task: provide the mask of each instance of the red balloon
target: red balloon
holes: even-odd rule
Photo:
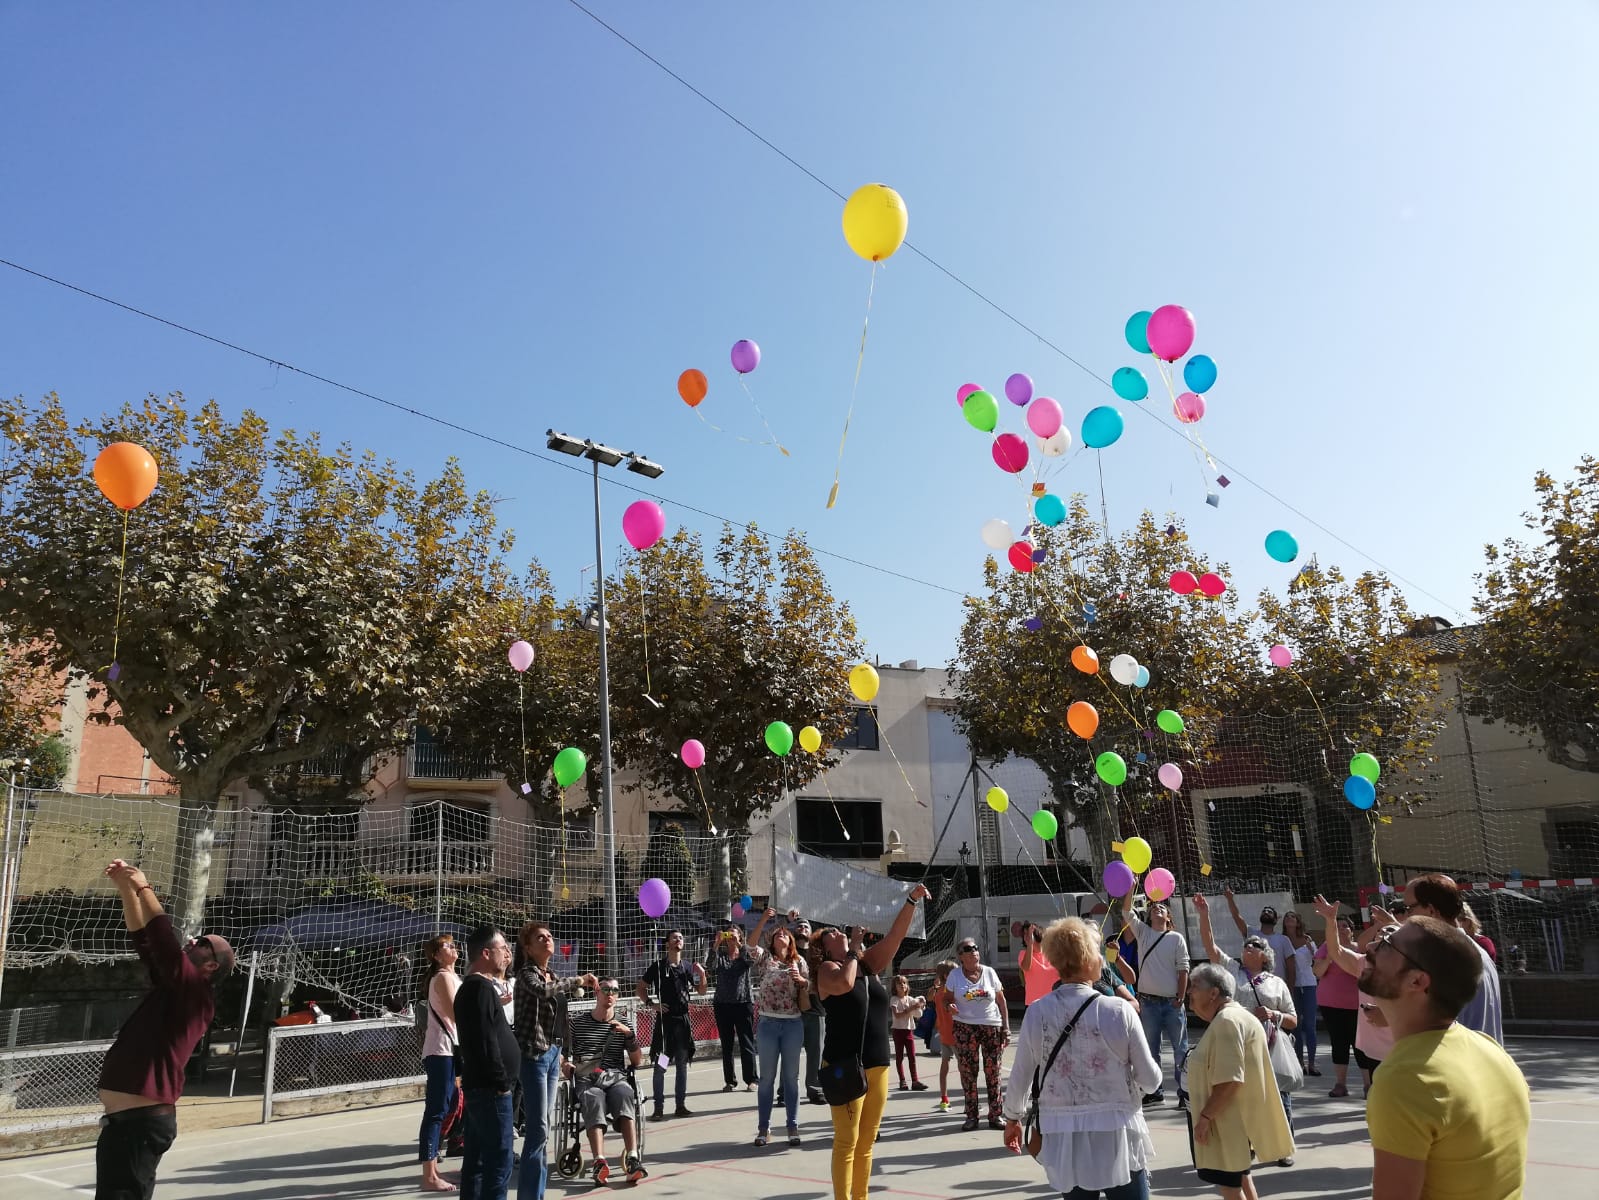
[[[1017,541],[1009,548],[1008,557],[1010,563],[1016,571],[1023,573],[1029,573],[1034,569],[1033,550],[1031,543],[1024,541]]]
[[[1012,433],[1004,433],[995,438],[992,448],[992,455],[996,464],[1003,470],[1009,473],[1018,473],[1025,469],[1029,460],[1029,451],[1026,443],[1019,435]]]
[[[1198,578],[1197,585],[1199,590],[1208,597],[1218,597],[1226,591],[1227,583],[1214,573],[1205,573]]]
[[[1169,586],[1172,591],[1180,595],[1189,595],[1199,587],[1199,583],[1193,574],[1184,570],[1179,570],[1170,575]]]

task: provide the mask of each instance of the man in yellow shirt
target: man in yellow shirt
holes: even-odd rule
[[[1522,1200],[1531,1105],[1526,1081],[1513,1061],[1493,1039],[1456,1023],[1455,1017],[1477,992],[1483,960],[1474,942],[1460,930],[1433,917],[1414,917],[1402,925],[1388,926],[1370,946],[1359,989],[1373,997],[1396,1041],[1375,1077],[1367,1101],[1367,1119],[1374,1149],[1373,1200]]]

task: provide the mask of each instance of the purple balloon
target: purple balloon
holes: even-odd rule
[[[670,888],[664,880],[652,877],[643,881],[639,888],[638,899],[642,911],[652,919],[659,919],[670,908],[671,898]]]
[[[1135,875],[1127,864],[1119,860],[1108,863],[1104,869],[1102,878],[1107,894],[1112,897],[1119,897],[1127,895],[1135,884]]]
[[[741,374],[746,374],[755,370],[759,363],[761,355],[759,346],[752,340],[745,339],[737,342],[732,347],[730,356],[733,367]]]
[[[1027,374],[1018,372],[1011,375],[1007,380],[1005,386],[1005,393],[1010,402],[1019,407],[1026,406],[1033,396],[1033,382]]]

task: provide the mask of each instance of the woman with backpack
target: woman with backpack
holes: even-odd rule
[[[454,998],[460,982],[454,968],[460,954],[452,935],[435,936],[426,945],[428,972],[424,987],[426,1019],[422,1053],[426,1082],[424,1110],[419,1136],[419,1158],[422,1165],[421,1191],[454,1192],[457,1187],[438,1172],[442,1126],[456,1106],[457,1096],[454,1055],[457,1038],[454,1020]]]

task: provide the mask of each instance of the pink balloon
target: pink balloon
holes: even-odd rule
[[[1185,392],[1174,398],[1173,411],[1179,422],[1187,424],[1196,423],[1204,417],[1206,410],[1206,403],[1202,396],[1192,392]]]
[[[680,757],[683,764],[691,769],[697,769],[704,765],[706,754],[704,745],[696,739],[688,739],[683,744],[680,751]]]
[[[534,648],[526,640],[519,640],[512,643],[508,650],[508,659],[511,666],[519,673],[524,672],[530,668],[534,660],[535,655]]]
[[[739,901],[733,901],[731,908],[731,919],[735,922],[740,922],[745,915],[745,910]]]
[[[1270,661],[1279,668],[1287,668],[1294,662],[1293,652],[1283,644],[1277,644],[1270,647],[1269,654]]]
[[[1163,786],[1173,791],[1177,791],[1181,789],[1183,781],[1183,775],[1181,770],[1175,763],[1165,763],[1158,770],[1158,779]]]
[[[1180,595],[1190,595],[1198,586],[1198,582],[1192,573],[1184,570],[1179,570],[1170,575],[1169,586],[1172,591]]]
[[[1218,597],[1225,592],[1227,586],[1224,580],[1214,573],[1205,573],[1198,578],[1197,585],[1199,590],[1208,597]]]
[[[1048,397],[1037,397],[1027,409],[1026,420],[1030,430],[1038,437],[1045,439],[1052,437],[1063,425],[1063,412],[1058,402]]]
[[[982,390],[980,386],[974,383],[965,383],[957,391],[957,405],[963,407],[966,398],[976,391]]]
[[[628,506],[624,513],[622,522],[624,535],[631,546],[640,550],[647,549],[662,538],[665,528],[665,513],[654,501],[640,499]]]
[[[1153,354],[1171,363],[1186,354],[1191,347],[1195,337],[1195,323],[1193,315],[1183,307],[1176,305],[1165,305],[1155,310],[1149,319],[1146,331],[1146,339]]]
[[[1144,881],[1144,891],[1151,901],[1162,901],[1169,897],[1175,889],[1175,879],[1171,872],[1162,866],[1148,871]]]
[[[992,452],[995,463],[1003,470],[1009,473],[1018,473],[1026,468],[1029,458],[1029,451],[1025,440],[1017,434],[1005,433],[996,437],[993,443]]]

